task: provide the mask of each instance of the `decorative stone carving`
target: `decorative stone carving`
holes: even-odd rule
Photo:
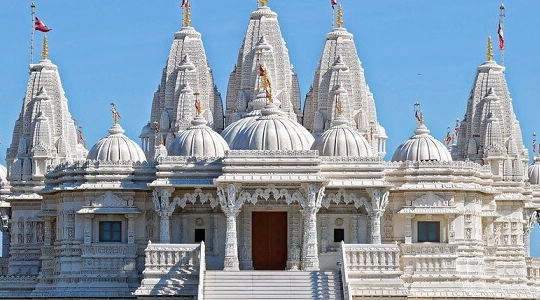
[[[160,216],[160,243],[170,243],[170,218],[174,209],[174,205],[172,205],[170,201],[170,197],[172,193],[170,189],[165,188],[161,188],[161,189],[153,191],[153,201],[155,208],[157,212]]]
[[[302,266],[302,270],[319,270],[319,264],[318,251],[316,215],[321,207],[324,196],[325,187],[318,187],[314,184],[309,184],[305,187],[306,197],[300,201],[301,211],[303,218],[303,233]]]
[[[369,189],[368,191],[371,197],[371,205],[367,205],[366,209],[370,215],[371,227],[371,244],[381,244],[381,218],[385,211],[389,201],[389,193],[387,190],[379,189]]]
[[[241,198],[237,197],[238,191],[238,187],[233,184],[228,184],[225,189],[222,185],[217,187],[217,193],[220,200],[221,209],[222,209],[226,217],[226,221],[227,225],[226,230],[225,253],[224,266],[224,270],[239,270],[238,251],[238,243],[236,223],[236,218],[241,208],[243,202]]]

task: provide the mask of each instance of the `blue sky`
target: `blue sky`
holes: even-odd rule
[[[420,1],[386,0],[342,0],[346,28],[353,33],[368,82],[374,94],[380,123],[386,128],[389,137],[387,148],[390,156],[400,143],[410,136],[414,127],[413,102],[421,102],[427,124],[435,137],[443,139],[447,125],[453,125],[456,118],[462,118],[477,66],[485,60],[486,38],[490,34],[496,41],[499,1],[489,0]],[[71,113],[83,127],[90,146],[106,134],[110,125],[109,102],[115,101],[122,115],[121,123],[129,136],[136,141],[141,128],[149,120],[151,101],[161,76],[174,34],[181,26],[180,0],[158,0],[107,1],[107,5],[97,5],[102,1],[88,0],[36,0],[37,14],[53,30],[49,35],[51,60],[59,66]],[[540,130],[538,105],[533,105],[540,97],[539,49],[540,45],[540,1],[515,1],[506,4],[507,77],[517,117],[520,121],[526,146],[530,146],[532,133]],[[0,156],[3,163],[15,121],[19,113],[28,77],[30,26],[30,1],[3,1],[0,11],[0,104],[2,108],[0,118]],[[191,0],[193,25],[201,33],[218,88],[225,96],[228,76],[234,66],[251,11],[256,8],[256,0]],[[283,35],[304,96],[311,84],[327,33],[331,28],[330,0],[270,0],[269,5],[278,13]],[[540,229],[533,236],[534,253],[540,257]],[[500,60],[499,52],[495,51],[495,60]],[[41,43],[38,33],[38,48]]]

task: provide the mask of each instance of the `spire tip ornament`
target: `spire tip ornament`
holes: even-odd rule
[[[342,28],[343,26],[343,12],[342,5],[340,4],[338,5],[337,20],[337,26],[338,28]]]
[[[191,25],[191,6],[189,1],[188,1],[182,6],[184,7],[183,26],[186,27],[190,27]]]
[[[43,39],[43,43],[42,58],[43,60],[47,60],[49,55],[48,46],[48,39],[46,35],[45,35]]]
[[[268,0],[258,0],[260,7],[264,7],[267,6],[268,2]]]
[[[489,36],[487,42],[487,49],[486,58],[489,62],[490,61],[493,59],[493,51],[492,40],[491,36]]]
[[[113,102],[111,102],[111,109],[113,125],[118,124],[118,122],[121,117],[116,107],[116,104]]]
[[[418,124],[417,125],[419,126],[424,124],[424,120],[423,113],[420,108],[420,103],[418,102],[417,101],[414,105],[415,117],[417,121]]]

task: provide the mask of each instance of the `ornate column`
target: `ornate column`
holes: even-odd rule
[[[529,211],[525,213],[526,219],[524,234],[524,239],[525,255],[526,257],[530,257],[530,234],[535,225],[535,224],[538,220],[538,212],[534,211]]]
[[[160,243],[164,243],[166,244],[170,243],[170,220],[172,213],[174,209],[174,205],[171,204],[170,199],[171,194],[172,196],[173,189],[165,188],[161,188],[161,189],[153,191],[153,202],[156,210],[160,217]]]
[[[242,206],[242,201],[238,199],[237,194],[238,187],[233,184],[228,184],[226,190],[223,186],[218,186],[217,193],[219,197],[221,209],[222,209],[226,217],[226,234],[225,247],[224,270],[231,271],[239,271],[238,246],[237,229],[236,222],[236,218]]]
[[[370,216],[371,227],[370,244],[381,244],[381,218],[385,211],[389,201],[389,191],[382,189],[368,189],[368,193],[370,194],[371,198],[371,206],[367,209]]]
[[[302,270],[318,270],[319,268],[318,247],[317,234],[316,215],[321,206],[324,193],[325,187],[317,188],[316,184],[310,184],[306,187],[307,197],[300,200],[301,210],[303,218],[303,234],[302,257]]]
[[[45,217],[44,220],[44,246],[50,246],[51,244],[51,218],[49,217]]]
[[[134,225],[134,221],[135,215],[133,214],[128,214],[124,216],[126,217],[128,221],[127,226],[127,232],[128,234],[127,239],[127,243],[130,244],[134,244],[135,239],[134,236],[134,232],[135,230]]]
[[[415,215],[413,214],[408,214],[404,217],[406,217],[405,230],[405,243],[407,244],[411,244],[412,242],[412,219],[413,219]]]
[[[2,233],[2,253],[0,253],[3,257],[8,257],[9,255],[10,246],[11,242],[11,231],[13,231],[10,227],[10,217],[11,213],[9,208],[4,208],[0,210],[0,230]]]
[[[85,214],[84,217],[85,218],[84,223],[84,244],[91,244],[92,242],[92,224],[93,214]]]
[[[294,211],[289,214],[290,229],[289,231],[290,237],[290,241],[288,254],[287,267],[288,270],[300,270],[301,266],[300,260],[301,258],[301,251],[300,244],[301,246],[300,235],[300,214],[298,211]]]
[[[219,254],[219,238],[218,229],[219,227],[218,220],[219,222],[218,215],[214,213],[212,216],[212,221],[213,219],[212,226],[212,252],[213,256],[218,256]]]

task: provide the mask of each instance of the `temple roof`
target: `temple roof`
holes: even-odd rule
[[[300,102],[300,94],[298,80],[291,64],[287,48],[280,29],[276,13],[266,6],[261,6],[251,14],[246,34],[239,52],[237,63],[229,78],[226,105],[226,126],[247,115],[253,109],[249,104],[256,96],[260,88],[259,66],[264,66],[272,83],[272,91],[275,97],[281,104],[281,109],[292,119],[300,119],[301,115]]]
[[[471,160],[481,164],[487,164],[494,160],[516,160],[510,168],[511,163],[506,163],[504,168],[505,178],[515,181],[521,181],[527,175],[525,170],[528,159],[528,150],[524,147],[520,126],[513,109],[512,99],[509,92],[505,76],[505,67],[498,64],[490,58],[477,68],[476,76],[469,97],[465,114],[460,126],[458,142],[457,160]]]
[[[63,162],[84,159],[83,155],[78,146],[75,122],[68,109],[68,104],[57,67],[47,57],[35,64],[30,65],[30,77],[22,105],[21,113],[15,124],[11,145],[8,149],[6,158],[10,172],[10,180],[16,186],[20,180],[22,185],[41,185],[44,178],[44,173],[48,167],[56,165]]]
[[[154,96],[150,120],[148,124],[144,126],[140,138],[148,138],[150,144],[147,148],[147,157],[152,157],[154,148],[155,134],[149,125],[159,121],[160,131],[163,136],[166,146],[170,146],[174,138],[180,132],[191,126],[191,121],[195,116],[195,110],[193,106],[196,96],[201,104],[202,114],[208,122],[208,126],[217,131],[223,130],[223,111],[221,94],[217,91],[201,37],[200,33],[190,26],[184,26],[181,30],[175,33],[174,38],[160,84]]]
[[[375,140],[373,151],[383,158],[385,150],[377,140],[386,140],[385,130],[378,122],[374,99],[365,78],[364,71],[358,55],[352,34],[342,27],[337,27],[327,34],[323,51],[316,70],[311,90],[307,95],[304,110],[304,126],[313,133],[320,134],[326,129],[330,128],[335,115],[331,112],[336,97],[339,97],[346,109],[347,113],[344,117],[348,120],[350,125],[366,136],[372,135]]]

